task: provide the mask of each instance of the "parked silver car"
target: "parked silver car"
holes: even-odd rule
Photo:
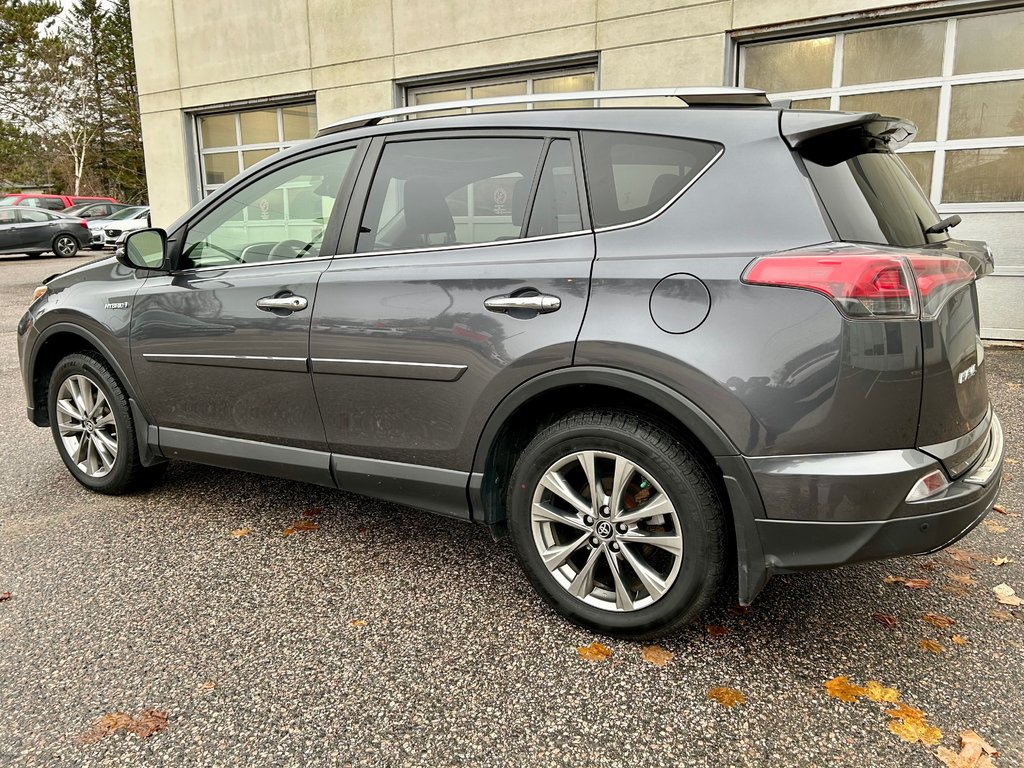
[[[91,238],[90,249],[99,250],[105,246],[105,228],[110,227],[117,227],[128,221],[140,221],[144,222],[143,226],[148,226],[150,210],[150,206],[131,206],[106,217],[89,221],[89,227]]]

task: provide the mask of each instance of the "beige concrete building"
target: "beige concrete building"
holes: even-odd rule
[[[797,107],[880,111],[910,117],[920,126],[917,140],[904,150],[904,158],[941,213],[965,217],[955,235],[989,240],[997,254],[998,272],[979,287],[986,336],[1024,339],[1024,3],[947,0],[909,4],[872,0],[323,0],[132,0],[132,17],[150,197],[156,224],[168,224],[217,186],[251,164],[315,133],[316,128],[351,115],[405,105],[510,94],[683,85],[749,85],[792,99]]]

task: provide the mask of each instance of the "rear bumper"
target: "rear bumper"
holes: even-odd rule
[[[850,563],[938,551],[961,538],[980,522],[997,498],[1001,482],[1004,445],[999,420],[993,415],[985,451],[972,469],[937,496],[907,505],[904,499],[917,478],[939,465],[936,459],[916,451],[899,451],[857,455],[852,464],[845,464],[843,456],[807,457],[803,463],[790,460],[784,465],[750,461],[755,480],[761,491],[767,516],[754,521],[768,573],[827,568]],[[802,474],[798,471],[802,464],[814,473]],[[885,460],[891,461],[889,472],[882,471]],[[858,474],[867,467],[871,472]]]

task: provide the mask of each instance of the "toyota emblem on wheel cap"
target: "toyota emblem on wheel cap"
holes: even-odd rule
[[[610,522],[606,521],[601,521],[596,530],[599,536],[605,539],[610,538],[613,533],[613,528]]]

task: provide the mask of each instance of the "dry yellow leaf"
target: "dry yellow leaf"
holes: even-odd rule
[[[961,574],[951,573],[947,575],[950,580],[964,586],[969,587],[976,586],[977,582],[968,574]]]
[[[203,693],[213,690],[216,686],[215,682],[211,680],[207,680],[197,686],[197,691]]]
[[[319,529],[319,525],[316,523],[306,519],[299,519],[283,530],[283,535],[287,537],[300,532],[311,532]]]
[[[726,687],[716,687],[708,690],[707,693],[708,698],[713,700],[728,708],[730,708],[737,704],[744,704],[746,700],[744,694],[738,690]]]
[[[961,752],[957,754],[944,747],[939,747],[935,754],[937,758],[949,768],[993,768],[994,764],[990,757],[999,756],[999,752],[973,731],[965,731],[960,736]]]
[[[928,612],[921,617],[923,621],[939,629],[945,629],[955,624],[956,622],[950,618],[936,613]]]
[[[996,595],[997,601],[1002,604],[1018,607],[1024,604],[1024,600],[1017,596],[1014,589],[1004,582],[993,588],[993,591]]]
[[[667,650],[658,645],[649,645],[642,648],[642,658],[646,661],[656,666],[663,667],[674,657],[674,653]]]
[[[996,504],[992,506],[992,510],[1000,514],[1006,515],[1007,511],[1005,507],[1001,504]]]
[[[966,645],[968,641],[966,637],[958,634],[953,634],[951,637],[951,641],[957,645]]]
[[[999,556],[997,557],[993,557],[991,561],[994,566],[1000,566],[1008,564],[1013,562],[1010,558],[1003,556]]]
[[[124,730],[133,733],[141,740],[167,728],[169,716],[166,712],[154,709],[145,709],[135,718],[123,712],[107,713],[100,717],[93,728],[80,735],[77,739],[78,743],[89,744],[95,743],[103,738],[120,730]]]
[[[876,680],[869,680],[865,687],[865,696],[870,700],[876,702],[897,703],[900,698],[900,694],[898,690],[894,688],[884,686]]]
[[[706,625],[706,631],[709,636],[719,636],[724,635],[729,633],[729,629],[723,626],[715,625]]]
[[[589,645],[578,647],[577,652],[583,659],[593,662],[601,662],[606,660],[612,656],[613,652],[609,647],[599,642],[595,641]]]
[[[856,701],[859,697],[867,695],[867,690],[859,685],[852,684],[846,676],[839,676],[826,681],[823,685],[829,695],[842,701],[850,703]]]
[[[363,627],[367,625],[367,621],[360,619],[354,619],[349,622],[351,627],[355,628],[359,628]]]
[[[1008,529],[997,521],[990,519],[985,519],[984,523],[986,528],[991,532],[996,533],[1005,533]]]
[[[918,644],[919,648],[936,654],[941,654],[944,650],[943,646],[935,640],[927,639],[921,639]]]
[[[247,536],[251,534],[251,529],[247,527],[243,527],[231,531],[231,536],[236,539]]]
[[[902,739],[912,743],[920,742],[932,745],[938,743],[942,735],[940,730],[927,724],[925,716],[921,710],[899,702],[894,709],[886,710],[886,714],[891,718],[888,726],[891,731]]]

